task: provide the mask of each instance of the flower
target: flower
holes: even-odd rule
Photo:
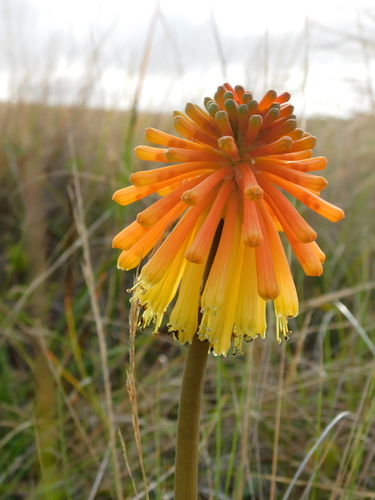
[[[317,235],[279,188],[285,191],[333,223],[345,217],[342,210],[320,198],[320,193],[327,185],[326,179],[308,172],[324,169],[327,163],[326,157],[312,157],[316,139],[298,127],[288,93],[278,94],[270,89],[258,103],[242,86],[231,87],[228,83],[218,87],[214,99],[204,98],[205,110],[191,103],[186,104],[185,113],[175,112],[173,121],[175,129],[184,139],[150,128],[145,130],[147,140],[162,147],[138,146],[135,151],[139,159],[158,162],[168,162],[172,165],[134,173],[129,177],[133,185],[117,191],[112,198],[121,205],[127,205],[156,192],[161,198],[138,214],[137,219],[114,238],[113,247],[122,249],[117,266],[124,270],[134,269],[153,250],[152,256],[141,270],[134,292],[134,297],[144,309],[141,322],[143,327],[154,321],[156,334],[168,306],[177,294],[177,299],[169,316],[168,328],[181,343],[191,342],[196,332],[201,340],[207,339],[215,355],[226,355],[233,342],[233,354],[242,353],[243,339],[249,341],[258,336],[264,337],[266,330],[266,301],[274,300],[277,340],[289,336],[288,319],[298,314],[298,298],[279,232],[283,231],[306,275],[320,276],[325,256],[315,241]]]

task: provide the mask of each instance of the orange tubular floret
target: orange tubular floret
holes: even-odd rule
[[[242,232],[242,239],[245,245],[252,247],[260,246],[263,242],[263,236],[259,222],[256,208],[255,204],[258,202],[252,201],[245,197],[243,193],[243,208],[244,216]]]
[[[260,136],[260,140],[266,143],[270,143],[275,141],[281,137],[288,135],[288,137],[291,137],[294,141],[294,137],[291,136],[291,132],[295,130],[297,125],[297,121],[292,119],[285,122],[285,123],[276,128],[271,131],[266,131]]]
[[[313,155],[313,151],[310,149],[307,150],[298,152],[288,153],[277,155],[273,155],[274,160],[275,159],[281,159],[286,161],[290,161],[306,159],[311,158]]]
[[[202,129],[208,134],[217,140],[221,135],[220,130],[215,121],[211,116],[205,113],[197,106],[191,103],[187,103],[185,109],[186,113],[189,117],[192,120]]]
[[[258,105],[258,111],[261,112],[266,110],[277,98],[277,93],[273,90],[269,90],[264,96],[261,100]]]
[[[161,199],[138,214],[137,221],[140,225],[148,227],[153,226],[165,213],[170,211],[176,204],[178,204],[182,196],[185,191],[194,187],[205,179],[211,174],[205,174],[207,175],[200,176],[184,183]]]
[[[259,170],[267,172],[282,178],[292,183],[297,184],[306,188],[319,192],[325,189],[328,184],[325,178],[293,170],[273,162],[269,163],[266,159],[259,158],[256,162],[254,166]]]
[[[296,115],[290,114],[285,116],[284,116],[275,121],[269,126],[268,131],[272,131],[281,126],[285,123],[290,120],[296,120]]]
[[[263,209],[263,220],[265,224],[270,245],[273,261],[276,277],[280,287],[280,294],[275,300],[275,311],[277,315],[291,317],[297,316],[298,312],[298,299],[292,275],[290,269],[280,237],[267,210]],[[289,331],[284,331],[285,336]]]
[[[292,139],[287,136],[272,143],[262,146],[255,148],[249,152],[252,157],[258,157],[262,156],[271,155],[291,150],[293,143]]]
[[[238,148],[232,136],[222,136],[218,141],[218,145],[222,151],[230,156],[233,160],[234,161],[240,161],[240,156]]]
[[[170,179],[150,185],[144,186],[143,187],[131,186],[126,187],[119,190],[114,193],[112,199],[121,205],[125,206],[156,192],[164,188],[168,187],[171,183]]]
[[[214,148],[218,147],[217,146],[217,141],[201,129],[191,120],[182,114],[177,114],[173,119],[173,123],[175,130],[187,139],[196,141],[204,145],[208,145]]]
[[[167,149],[157,148],[146,146],[137,146],[134,150],[138,158],[142,160],[153,161],[163,162],[167,161],[165,155],[164,157],[164,153],[168,150]]]
[[[122,250],[127,250],[133,246],[139,239],[145,235],[148,230],[149,229],[142,226],[136,221],[133,222],[114,237],[112,243],[112,248],[118,248]]]
[[[168,161],[186,162],[193,161],[203,161],[225,163],[232,163],[232,159],[228,155],[217,152],[212,152],[212,153],[196,151],[177,148],[171,148],[164,154]]]
[[[229,117],[227,111],[220,111],[215,114],[215,119],[220,129],[222,135],[225,136],[232,136],[234,139],[234,134],[231,123],[230,124]]]
[[[289,136],[293,141],[297,141],[303,138],[304,136],[304,132],[302,129],[296,128],[293,131],[283,134]],[[284,123],[287,123],[295,120],[288,120],[288,121]]]
[[[288,240],[291,245],[294,252],[306,275],[311,276],[322,276],[323,271],[322,263],[316,251],[316,244],[315,242],[304,244],[296,240],[291,234],[286,232]]]
[[[256,201],[257,200],[261,200],[263,196],[263,191],[260,187],[252,170],[251,166],[246,163],[237,163],[236,168],[240,173],[243,181],[242,185],[243,187],[244,195],[250,200]]]
[[[332,222],[337,222],[345,217],[344,213],[341,209],[322,199],[305,188],[290,182],[268,172],[259,172],[258,177],[259,179],[262,175],[266,179],[284,189],[311,209],[326,218]]]
[[[234,88],[227,82],[222,85],[225,87],[226,91],[228,91],[232,92],[234,96],[236,96],[236,92]]]
[[[215,170],[221,167],[219,164],[214,162],[188,162],[183,164],[172,165],[150,170],[133,173],[130,177],[130,181],[137,187],[149,186],[155,183],[164,183],[167,181],[174,182],[184,177],[187,178],[198,175],[197,172],[203,170]]]
[[[311,247],[314,252],[322,264],[325,262],[326,256],[315,241],[311,243]]]
[[[274,300],[279,294],[279,286],[277,282],[270,246],[269,238],[267,232],[266,226],[263,219],[263,210],[266,210],[262,202],[260,202],[255,204],[262,233],[264,239],[262,244],[254,249],[256,253],[258,294],[263,300]]]
[[[284,103],[283,104],[279,103],[281,104],[280,111],[280,118],[284,118],[289,116],[293,114],[294,108],[294,106],[290,104]],[[277,99],[274,101],[277,102]]]
[[[230,193],[235,186],[234,180],[225,180],[222,184],[213,204],[205,220],[195,238],[185,254],[185,258],[189,261],[196,264],[200,264],[204,262],[208,255],[216,229],[221,218],[224,207]]]
[[[217,91],[218,92],[215,92],[214,98],[216,102],[221,109],[224,109],[225,106],[224,93],[228,90],[224,87],[226,86],[218,86]]]
[[[280,214],[282,214],[282,227],[285,232],[284,222],[288,225],[296,238],[303,243],[309,243],[315,240],[318,234],[314,230],[303,218],[295,208],[281,192],[270,183],[263,181],[261,184],[265,192],[265,200],[270,207],[277,219],[281,222]]]
[[[175,256],[185,239],[190,236],[199,218],[208,205],[212,202],[215,197],[216,193],[214,190],[202,203],[193,207],[189,208],[184,216],[170,234],[147,264],[142,268],[141,277],[145,283],[151,285],[158,283],[162,278],[171,264]]]
[[[311,149],[315,146],[317,139],[317,138],[313,136],[309,136],[298,140],[294,141],[292,148],[291,147],[290,152],[295,152],[302,151],[307,149]]]
[[[263,118],[259,115],[252,115],[249,119],[247,128],[244,139],[244,143],[247,144],[251,144],[256,137],[263,123]]]
[[[164,146],[190,149],[194,149],[200,151],[212,151],[211,146],[199,144],[186,139],[182,139],[172,135],[153,128],[146,128],[145,131],[146,139],[150,142]]]
[[[196,205],[204,200],[209,194],[212,190],[224,177],[229,176],[232,178],[234,174],[234,171],[232,167],[224,167],[217,170],[205,177],[200,184],[196,187],[190,190],[186,190],[183,194],[181,198],[186,204],[191,205]]]
[[[291,97],[291,95],[289,92],[285,92],[275,98],[274,101],[280,104],[281,104],[285,103],[289,101]]]
[[[242,96],[245,92],[245,91],[244,87],[240,85],[237,85],[234,87],[235,93],[234,93],[236,101],[239,105],[242,101]]]
[[[280,114],[280,110],[277,108],[270,108],[268,112],[263,116],[263,123],[261,128],[260,131],[263,132],[273,123],[279,118]],[[278,138],[279,138],[281,134],[277,137]]]
[[[237,109],[238,119],[238,139],[241,140],[244,138],[246,131],[248,127],[249,117],[249,110],[246,104],[240,104]]]
[[[306,173],[312,171],[323,170],[327,164],[327,159],[324,157],[320,157],[310,158],[292,161],[288,160],[284,160],[273,157],[270,157],[266,159],[261,158],[256,161],[262,163],[276,164],[283,167],[294,170]]]
[[[209,308],[213,311],[217,312],[224,303],[225,291],[225,287],[228,277],[228,268],[230,264],[231,250],[233,242],[233,237],[235,232],[236,220],[238,216],[238,195],[234,189],[230,194],[226,204],[226,208],[223,228],[218,248],[206,284],[202,297],[202,308]]]
[[[183,202],[179,202],[172,210],[161,219],[151,228],[128,250],[121,253],[118,259],[118,268],[125,270],[129,270],[138,266],[140,262],[151,250],[163,236],[176,219],[186,210],[186,206]]]

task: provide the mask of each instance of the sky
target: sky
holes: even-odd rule
[[[292,93],[294,103],[302,115],[325,114],[348,116],[353,113],[374,111],[375,53],[375,6],[361,0],[353,8],[353,2],[332,0],[309,2],[294,1],[254,2],[242,0],[224,3],[205,0],[174,1],[170,0],[67,0],[60,2],[45,0],[0,0],[1,11],[0,28],[0,100],[26,99],[69,104],[83,103],[93,106],[127,108],[137,100],[140,109],[153,111],[180,109],[186,101],[201,102],[206,95],[212,96],[217,86],[228,80],[233,85],[242,84],[260,98],[267,89],[273,88],[281,94],[285,89]]]

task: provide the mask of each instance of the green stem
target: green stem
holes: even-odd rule
[[[199,445],[200,413],[204,376],[208,353],[208,343],[205,341],[200,341],[196,334],[188,350],[182,382],[179,410],[177,436],[175,480],[175,500],[197,500]]]

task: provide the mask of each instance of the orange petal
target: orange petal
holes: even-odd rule
[[[258,105],[258,111],[263,111],[267,109],[277,98],[277,93],[273,90],[269,90],[264,96],[261,100]]]
[[[277,158],[275,156],[265,159],[260,158],[256,161],[263,163],[276,164],[288,168],[302,172],[307,172],[319,170],[323,170],[327,164],[327,160],[325,157],[305,158],[307,159],[293,160],[291,161]]]
[[[260,207],[262,211],[263,219],[266,229],[270,247],[277,281],[280,287],[280,294],[275,300],[275,309],[277,316],[290,317],[295,317],[298,313],[298,299],[293,278],[290,269],[280,237],[276,229],[268,212]]]
[[[210,174],[206,174],[195,178],[182,184],[182,185],[175,189],[164,197],[138,214],[137,221],[140,225],[148,227],[152,226],[162,217],[174,207],[180,201],[181,197],[185,191],[194,187],[205,179]]]
[[[186,210],[186,205],[182,202],[180,202],[167,214],[161,219],[151,228],[128,250],[121,253],[118,259],[118,268],[125,270],[129,270],[138,266],[140,262],[151,250],[163,236],[176,219]]]
[[[310,158],[314,155],[312,150],[306,150],[304,151],[296,152],[277,155],[273,155],[273,157],[272,158],[285,160],[286,161],[291,161],[305,159]]]
[[[288,92],[284,92],[275,98],[274,102],[280,103],[281,104],[285,103],[289,101],[291,97],[291,94]]]
[[[217,140],[216,140],[206,133],[191,120],[183,114],[177,114],[173,119],[173,124],[176,131],[189,140],[193,140],[206,145],[216,148],[217,146]]]
[[[325,178],[293,170],[289,168],[280,165],[274,162],[272,164],[265,159],[259,158],[256,162],[254,166],[262,171],[268,172],[272,174],[282,178],[292,183],[297,184],[306,188],[314,190],[319,192],[325,189],[328,183]]]
[[[220,129],[222,135],[225,136],[230,136],[234,137],[234,133],[229,118],[227,111],[220,111],[215,114],[215,119]]]
[[[313,136],[310,136],[294,141],[292,148],[291,147],[290,152],[295,152],[302,151],[308,149],[308,150],[314,148],[315,144],[316,144],[317,138]]]
[[[255,148],[249,154],[253,157],[257,157],[276,154],[290,150],[292,149],[293,142],[290,138],[286,136],[286,137],[279,139],[279,140],[269,144]]]
[[[225,292],[225,288],[228,278],[228,268],[230,265],[231,255],[231,251],[234,241],[235,228],[237,223],[238,211],[238,197],[237,193],[234,189],[230,194],[226,206],[226,210],[223,229],[217,251],[208,277],[202,297],[202,308],[209,308],[213,311],[218,311],[224,302]]]
[[[265,200],[271,208],[276,217],[280,220],[279,215],[282,214],[283,220],[294,234],[297,239],[303,243],[308,243],[313,241],[317,238],[317,233],[313,229],[303,218],[295,208],[280,191],[271,184],[267,182],[262,182],[262,186],[265,192]],[[285,230],[284,225],[282,225],[283,229]]]
[[[268,111],[263,117],[263,123],[261,129],[261,131],[263,131],[269,127],[269,126],[279,118],[280,114],[280,109],[271,107]],[[276,139],[280,137],[279,135]]]
[[[186,113],[189,117],[192,120],[202,129],[208,134],[217,140],[221,135],[220,130],[215,121],[211,116],[203,112],[198,106],[191,103],[187,103],[185,109]]]
[[[165,157],[168,161],[187,162],[191,161],[194,162],[199,161],[203,161],[225,163],[231,163],[232,159],[228,155],[217,152],[211,152],[213,153],[189,150],[178,148],[171,148],[165,153]]]
[[[166,149],[150,147],[148,146],[137,146],[134,150],[138,158],[143,160],[163,162],[168,161],[164,155],[164,154],[167,150]]]
[[[206,259],[212,243],[213,238],[222,215],[222,211],[230,193],[233,189],[235,185],[234,180],[225,180],[222,184],[213,204],[204,222],[192,243],[185,254],[185,258],[192,263],[200,264]]]
[[[224,177],[228,176],[233,177],[234,171],[232,167],[224,167],[213,172],[204,178],[201,183],[194,188],[190,190],[186,190],[183,194],[181,198],[186,204],[191,205],[196,205],[202,202],[209,194],[213,189]]]
[[[218,141],[218,145],[222,151],[231,157],[233,161],[237,161],[241,160],[238,148],[232,136],[222,136]]]
[[[150,260],[142,269],[142,279],[148,284],[155,284],[159,282],[171,264],[174,257],[185,240],[189,237],[202,213],[213,200],[216,194],[215,192],[211,192],[203,202],[198,205],[189,208],[184,216],[179,222]]]
[[[183,177],[188,178],[197,175],[197,171],[209,169],[215,170],[220,166],[214,162],[188,162],[183,164],[172,165],[150,170],[133,173],[130,177],[130,180],[135,186],[140,187],[162,182],[169,180],[173,182],[178,179]]]
[[[244,139],[244,143],[247,144],[251,144],[256,137],[263,123],[263,119],[260,115],[256,115],[254,114],[249,118],[248,125],[245,135]]]
[[[118,248],[123,250],[127,250],[133,246],[141,237],[145,235],[148,229],[138,224],[139,222],[135,221],[129,225],[114,237],[112,243],[112,248]]]
[[[290,137],[291,132],[296,129],[297,124],[297,120],[287,120],[285,123],[274,129],[270,131],[268,130],[260,136],[260,140],[265,143],[270,143],[275,141],[281,137],[287,135]]]
[[[238,139],[242,141],[244,137],[248,126],[249,116],[249,112],[248,108],[246,104],[240,104],[237,109],[238,117]]]
[[[255,205],[258,201],[253,201],[249,199],[245,196],[243,196],[243,205],[244,217],[242,233],[242,237],[244,244],[251,247],[255,247],[260,246],[263,242],[263,236],[259,222],[256,207]]]
[[[272,257],[269,238],[267,232],[267,228],[264,221],[265,208],[262,201],[255,204],[261,229],[263,236],[263,243],[254,249],[256,253],[258,293],[261,298],[265,300],[273,300],[278,296],[280,291],[277,281],[274,267]]]
[[[236,164],[236,168],[241,173],[243,191],[246,197],[250,200],[256,201],[262,199],[263,195],[263,191],[260,187],[252,170],[251,166],[243,162]]]
[[[182,139],[172,135],[153,128],[145,128],[145,134],[148,141],[161,145],[166,146],[169,148],[172,147],[184,148],[189,149],[193,149],[201,151],[211,151],[212,147],[199,144],[186,139]]]
[[[332,222],[336,222],[345,217],[343,210],[320,198],[305,188],[267,172],[259,172],[258,178],[264,177],[266,179],[284,189],[296,198],[314,211],[318,213]]]

